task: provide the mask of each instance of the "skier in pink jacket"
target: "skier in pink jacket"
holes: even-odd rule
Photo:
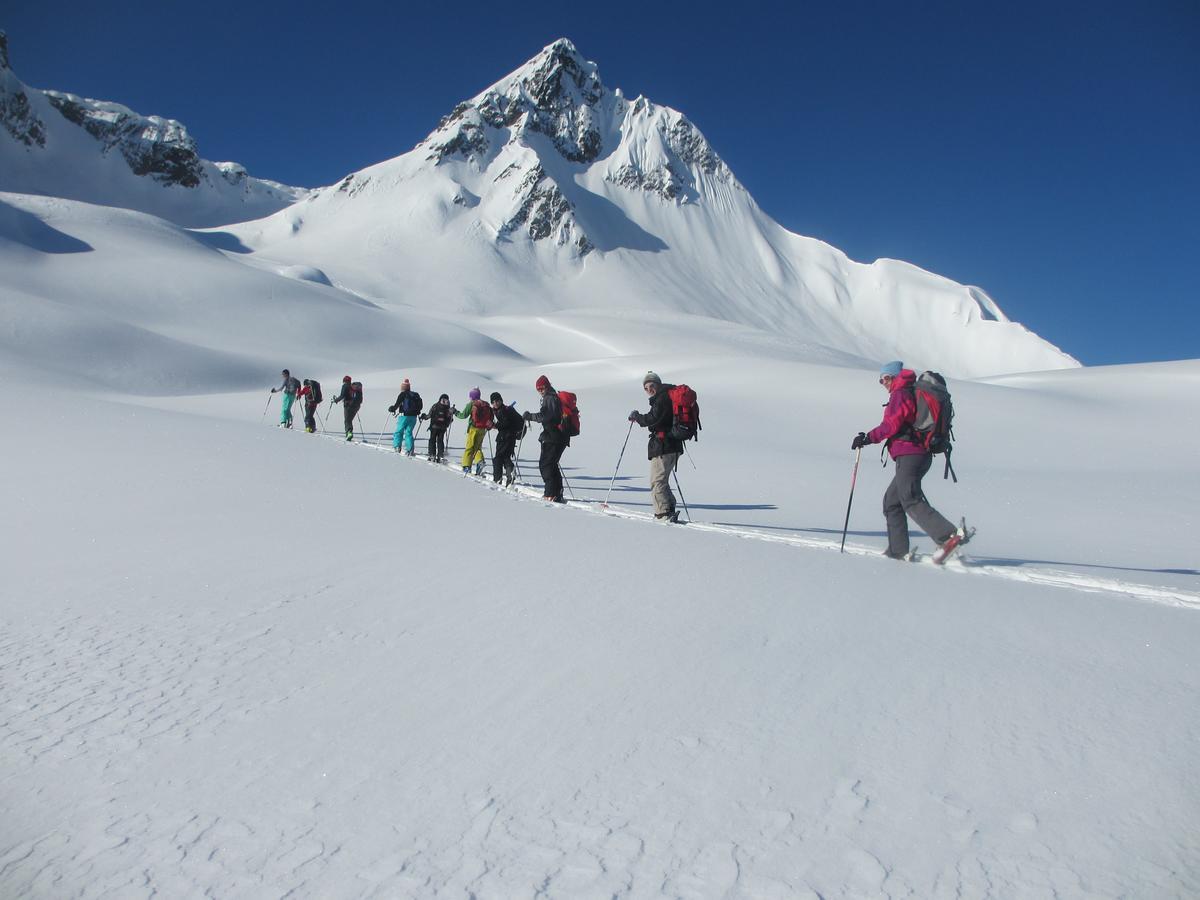
[[[957,528],[930,504],[923,493],[922,480],[932,465],[932,454],[919,442],[913,426],[918,411],[913,387],[916,377],[914,371],[904,368],[902,361],[892,361],[881,366],[879,382],[890,394],[882,422],[868,433],[860,432],[853,440],[851,449],[883,442],[894,462],[895,474],[884,495],[883,508],[888,530],[888,547],[884,555],[894,559],[904,559],[909,556],[910,544],[907,516],[911,517],[939,546],[933,561],[940,562],[969,537],[964,527]]]

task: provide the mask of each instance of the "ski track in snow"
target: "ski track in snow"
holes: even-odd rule
[[[1176,607],[1200,609],[1200,593],[1162,587],[1068,571],[1030,566],[1013,567],[992,565],[976,560],[960,550],[940,569],[961,575],[981,576],[1019,582],[1072,589],[1084,592],[1111,594]],[[793,535],[768,534],[750,529],[692,521],[683,526],[691,530],[727,535],[732,537],[834,552],[839,551],[840,541]],[[547,505],[536,487],[527,481],[519,482],[516,490],[502,488],[491,481],[491,463],[488,459],[483,477],[465,476],[453,462],[453,456],[447,447],[447,465],[436,467],[456,475],[480,481],[482,486]],[[672,527],[656,521],[648,514],[621,509],[618,505],[572,499],[565,505],[570,508],[628,519],[659,527]],[[397,453],[387,442],[388,437],[380,432],[379,443],[357,440],[352,443],[361,448]],[[847,542],[845,554],[875,558],[880,555],[878,549]],[[935,565],[927,554],[918,557],[916,564],[926,566]],[[338,435],[323,432],[317,436],[333,440],[342,440]],[[418,457],[412,461],[426,462]]]

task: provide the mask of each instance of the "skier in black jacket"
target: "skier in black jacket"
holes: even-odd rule
[[[525,426],[524,418],[513,407],[504,405],[502,395],[495,391],[489,396],[493,411],[496,434],[496,442],[493,457],[493,478],[496,483],[504,482],[506,488],[514,481],[515,467],[513,459],[517,442],[523,433]]]
[[[669,479],[683,450],[683,443],[670,435],[674,414],[669,392],[675,385],[664,384],[659,376],[651,371],[644,376],[643,387],[650,399],[650,410],[646,413],[631,411],[628,420],[649,429],[648,456],[650,463],[650,479],[655,518],[674,523],[678,521],[674,495],[670,488]]]
[[[342,403],[344,412],[344,418],[346,437],[346,441],[352,441],[354,433],[354,420],[362,404],[362,391],[355,388],[350,376],[346,375],[343,379],[341,390],[338,396],[333,399],[333,403]]]
[[[562,405],[557,393],[546,376],[541,374],[534,385],[542,399],[539,413],[524,412],[525,421],[536,421],[542,424],[542,432],[539,438],[541,449],[539,460],[539,469],[545,485],[544,499],[561,503],[565,502],[560,467],[561,456],[570,443],[570,437],[562,431]]]
[[[427,459],[441,463],[445,461],[445,436],[452,422],[457,410],[451,406],[448,395],[443,393],[435,404],[430,407],[428,412],[420,415],[420,421],[429,421],[429,431]]]

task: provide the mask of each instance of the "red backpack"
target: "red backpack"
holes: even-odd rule
[[[471,419],[472,424],[476,429],[485,430],[491,429],[493,424],[493,410],[489,404],[481,400],[476,400],[472,402]]]
[[[559,430],[569,437],[579,436],[580,432],[580,420],[576,394],[566,391],[557,391],[562,409],[562,418],[559,425]]]
[[[693,439],[698,439],[698,432],[702,427],[700,421],[699,411],[696,392],[685,384],[680,384],[669,389],[668,393],[671,403],[673,415],[673,422],[668,433],[670,437],[681,442]]]

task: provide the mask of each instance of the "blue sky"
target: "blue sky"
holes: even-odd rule
[[[120,4],[22,2],[0,14],[16,73],[32,86],[69,91],[183,121],[208,159],[241,161],[253,174],[307,187],[331,183],[351,171],[412,149],[454,105],[515,68],[556,37],[567,36],[598,66],[605,84],[681,110],[698,125],[763,208],[788,229],[828,241],[856,259],[899,258],[988,291],[1008,314],[1089,365],[1200,357],[1200,2],[1184,0],[1113,3],[657,3],[650,7],[588,3],[456,4],[265,2],[226,6],[134,0]]]

